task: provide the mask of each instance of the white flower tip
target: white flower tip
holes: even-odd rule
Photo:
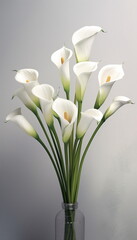
[[[115,97],[113,101],[109,107],[106,111],[104,115],[104,118],[105,120],[113,114],[121,107],[127,104],[133,104],[133,102],[128,97],[122,96],[118,96],[116,97]]]
[[[5,124],[6,123],[11,120],[14,116],[22,114],[21,113],[21,108],[18,108],[16,109],[9,114],[7,116],[5,120]]]
[[[103,116],[102,112],[99,110],[92,108],[94,109],[89,109],[86,111],[84,112],[88,115],[87,116],[89,115],[90,119],[92,117],[94,119],[98,122],[100,122]]]
[[[90,57],[90,55],[93,43],[95,39],[95,37],[102,29],[101,27],[97,26],[86,26],[81,28],[75,32],[74,33],[72,37],[72,42],[74,46],[76,58],[77,62],[89,61]]]
[[[133,101],[129,98],[124,96],[118,96],[114,98],[113,102],[119,103],[121,106],[127,104],[134,104],[134,102],[131,102]]]
[[[32,126],[27,120],[21,113],[21,108],[18,108],[16,109],[9,114],[6,118],[6,122],[11,121],[17,123],[17,125],[21,128],[29,135],[37,139],[38,139],[38,135],[34,128]]]
[[[114,98],[113,103],[114,101],[117,102],[122,102],[125,103],[123,102],[127,103],[125,102],[132,103],[131,99],[125,96],[118,96]]]
[[[102,28],[98,26],[87,26],[83,27],[74,32],[73,36],[72,37],[72,41],[73,45],[74,45],[81,41],[82,40],[93,36],[102,30]]]
[[[75,64],[73,68],[74,74],[75,72],[76,76],[78,76],[83,73],[89,73],[93,72],[97,69],[99,62],[96,62],[87,61],[83,62],[80,62]]]
[[[106,33],[107,33],[107,31],[103,29],[101,29],[101,32]]]
[[[17,96],[25,89],[21,88],[19,89],[17,89],[12,96],[11,99],[11,100],[15,99],[13,98]]]
[[[14,93],[11,98],[11,100],[13,100],[15,96]]]

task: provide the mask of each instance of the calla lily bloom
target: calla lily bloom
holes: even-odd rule
[[[53,53],[51,57],[51,61],[56,65],[59,70],[60,75],[62,83],[63,86],[65,91],[68,93],[70,89],[70,76],[69,65],[69,61],[72,56],[73,52],[69,49],[65,47],[62,47],[62,48]]]
[[[119,96],[115,97],[113,101],[109,107],[106,111],[103,117],[104,119],[105,120],[111,116],[113,114],[121,107],[126,104],[133,104],[133,103],[128,97],[122,96]]]
[[[55,92],[53,87],[47,84],[42,84],[35,86],[32,90],[32,92],[40,101],[41,108],[45,119],[48,126],[51,126],[53,123],[53,115],[52,108],[53,100]]]
[[[93,72],[97,69],[98,63],[99,62],[82,62],[75,64],[73,69],[75,74],[76,74],[77,77],[76,82],[76,97],[77,101],[82,101],[83,99],[87,84],[88,81],[92,72]]]
[[[21,128],[29,135],[37,139],[38,139],[38,135],[34,128],[32,126],[27,120],[21,113],[21,108],[17,108],[6,117],[6,122],[11,121],[17,123],[17,125]]]
[[[88,129],[91,123],[94,119],[98,122],[100,122],[103,116],[103,114],[101,113],[102,112],[96,109],[89,109],[84,112],[81,112],[81,116],[77,129],[77,138],[79,138],[83,137],[86,132]]]
[[[12,99],[16,96],[22,101],[27,108],[34,112],[38,111],[36,110],[36,106],[29,96],[24,88],[20,88],[22,89],[19,89],[13,94]]]
[[[123,68],[121,64],[116,64],[118,65],[112,64],[114,65],[107,65],[103,67],[100,71],[98,76],[99,84],[99,90],[96,101],[95,106],[97,109],[103,104],[109,93],[114,83],[118,80],[122,79],[124,75],[124,73]]]
[[[72,42],[74,46],[77,62],[79,62],[88,61],[89,60],[92,47],[93,41],[94,43],[95,36],[96,36],[98,32],[102,31],[102,28],[98,26],[86,26],[82,28],[81,28],[75,32],[74,33],[72,37]]]
[[[67,143],[71,135],[73,129],[73,125],[77,118],[77,114],[78,112],[77,108],[75,104],[69,100],[64,99],[60,98],[57,98],[54,102],[52,106],[53,111],[57,114],[61,122],[62,134],[63,142]]]
[[[39,84],[38,79],[38,71],[37,71],[33,69],[20,69],[22,70],[18,70],[15,76],[16,81],[17,81],[22,84],[23,84],[24,87],[29,96],[35,104],[39,107],[39,101],[37,97],[32,94],[32,88],[37,85]]]

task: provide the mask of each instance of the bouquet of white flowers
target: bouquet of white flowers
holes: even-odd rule
[[[82,109],[86,87],[92,72],[96,71],[98,67],[98,62],[94,62],[90,61],[90,54],[93,42],[99,32],[103,32],[102,28],[97,26],[86,26],[75,32],[72,37],[72,41],[74,48],[74,53],[76,60],[73,70],[76,76],[75,90],[75,94],[74,98],[70,100],[71,82],[69,66],[69,62],[73,54],[72,51],[64,46],[52,54],[51,60],[58,68],[62,85],[65,92],[66,98],[59,97],[59,93],[50,85],[46,84],[40,84],[38,80],[38,72],[33,69],[22,69],[16,71],[15,79],[23,86],[13,94],[13,98],[17,95],[26,107],[33,112],[41,126],[46,138],[46,145],[44,142],[32,126],[21,113],[21,109],[18,108],[12,112],[6,117],[6,121],[11,121],[15,122],[28,134],[36,139],[43,147],[47,153],[55,169],[60,186],[64,203],[75,203],[77,202],[81,171],[85,157],[90,145],[96,134],[105,121],[122,106],[128,103],[132,103],[130,99],[124,96],[116,96],[111,104],[103,114],[100,110],[98,110],[105,101],[114,83],[118,80],[122,79],[124,73],[122,64],[113,64],[104,66],[99,72],[98,76],[99,84],[99,89],[93,108],[85,110]],[[85,135],[90,125],[93,120],[97,121],[97,126],[91,136],[85,148],[82,153],[82,146]],[[62,139],[64,146],[63,150],[60,142],[59,135],[56,130],[54,124],[57,120],[62,132]],[[65,239],[75,239],[74,234],[72,234],[70,238],[65,237]],[[43,115],[46,124],[43,124],[42,115]]]

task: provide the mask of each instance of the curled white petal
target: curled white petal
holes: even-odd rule
[[[53,98],[55,93],[54,89],[51,85],[45,84],[41,84],[36,86],[32,89],[32,92],[40,101],[41,108],[45,119],[47,124],[50,126],[51,124],[52,126],[53,120],[53,114],[52,110]]]
[[[50,101],[52,100],[54,96],[54,92],[55,92],[53,87],[51,85],[47,84],[42,84],[35,86],[32,90],[33,94],[38,97],[38,98],[46,101]]]
[[[36,105],[39,106],[39,102],[37,97],[35,97],[32,93],[32,88],[40,83],[38,81],[38,75],[39,77],[38,71],[37,71],[33,69],[20,69],[22,70],[18,70],[15,76],[16,81],[17,81],[22,84],[23,84],[23,85],[29,96]]]
[[[86,62],[82,62],[75,64],[73,69],[75,74],[79,77],[80,75],[85,73],[89,73],[89,74],[93,72],[97,69],[98,63],[99,62],[94,62],[88,61]]]
[[[73,70],[77,77],[76,80],[76,98],[78,101],[82,101],[83,99],[87,84],[88,81],[92,72],[93,72],[97,69],[98,63],[99,62],[82,62],[75,64]]]
[[[76,57],[78,62],[84,61],[88,61],[89,60],[92,47],[96,34],[102,30],[102,28],[98,26],[86,26],[82,28],[81,28],[75,32],[74,33],[72,37],[72,42],[74,46]]]
[[[60,69],[65,62],[69,61],[72,56],[73,53],[72,50],[69,49],[64,46],[62,48],[54,52],[51,56],[51,61]]]
[[[29,135],[35,138],[38,138],[38,134],[37,133],[30,123],[27,120],[21,113],[21,108],[17,108],[6,117],[6,122],[10,121],[14,122],[21,128]]]
[[[77,117],[77,108],[75,104],[69,100],[67,100],[62,98],[58,98],[54,101],[53,106],[53,111],[57,112],[56,113],[63,122],[63,128],[69,124],[70,123],[74,123]],[[66,112],[68,116],[65,119],[64,114]]]
[[[18,89],[13,95],[12,98],[14,98],[16,96],[23,102],[26,107],[33,111],[36,111],[36,106],[31,99],[24,88],[20,88],[22,89]]]
[[[98,122],[100,122],[103,116],[102,112],[96,109],[89,109],[84,112],[81,112],[81,116],[77,129],[77,138],[80,138],[84,136],[84,135],[88,129],[93,119],[94,119]]]
[[[66,142],[68,141],[71,135],[73,127],[73,125],[77,118],[77,112],[78,112],[77,108],[75,104],[69,100],[64,99],[60,98],[57,98],[54,102],[52,106],[53,111],[57,114],[60,119],[61,123],[62,133],[63,141]]]
[[[15,79],[19,82],[24,84],[25,83],[34,82],[38,80],[38,75],[39,77],[38,71],[37,71],[33,69],[20,69],[22,70],[18,70],[16,74]]]
[[[65,47],[62,47],[62,48],[53,53],[51,57],[51,61],[56,65],[59,70],[60,75],[61,79],[64,89],[64,90],[68,92],[70,88],[70,76],[69,65],[69,61],[72,56],[73,52],[69,49]]]
[[[104,102],[109,94],[110,91],[114,83],[115,82],[109,82],[111,83],[104,84],[100,87],[98,93],[97,98],[95,104],[95,108],[98,109]]]
[[[133,102],[128,97],[122,96],[118,96],[116,97],[115,97],[113,101],[109,107],[106,111],[104,115],[104,118],[105,120],[113,114],[121,107],[126,104],[130,104],[129,103],[133,104]]]
[[[124,73],[122,64],[110,64],[112,65],[107,65],[102,68],[99,72],[98,76],[99,84],[101,87],[104,84],[111,83],[109,82],[114,82],[121,79],[122,77],[123,79]]]
[[[121,79],[122,77],[123,79],[124,73],[122,64],[110,64],[112,65],[107,65],[102,68],[99,72],[98,76],[99,84],[99,90],[95,105],[95,108],[99,108],[104,102],[108,95],[113,85],[116,81]]]

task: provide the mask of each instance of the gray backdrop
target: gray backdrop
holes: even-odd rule
[[[54,221],[55,215],[61,207],[61,196],[57,180],[50,162],[41,146],[36,143],[33,139],[27,136],[13,123],[4,124],[5,116],[16,107],[21,106],[23,113],[39,132],[40,130],[32,114],[26,110],[18,99],[11,100],[12,93],[20,86],[14,79],[13,69],[34,68],[38,70],[40,74],[39,79],[41,83],[48,83],[57,88],[60,84],[57,68],[50,61],[51,54],[64,45],[72,49],[71,37],[74,31],[85,25],[100,25],[107,33],[98,35],[93,47],[92,60],[96,61],[101,60],[99,70],[104,64],[117,63],[124,63],[125,77],[115,84],[107,100],[102,108],[103,112],[115,96],[122,95],[130,97],[133,101],[137,102],[137,34],[137,2],[133,0],[95,0],[72,0],[66,1],[60,0],[56,1],[50,0],[0,0],[0,43],[1,47],[0,56],[1,79],[0,124],[0,236],[1,240],[35,240],[54,239]],[[84,212],[86,219],[86,240],[136,240],[137,236],[137,164],[137,132],[136,128],[137,116],[136,104],[124,106],[114,116],[110,118],[97,135],[88,153],[83,170],[79,195],[79,207]],[[97,72],[93,74],[87,90],[84,105],[84,109],[92,107],[98,90]],[[73,85],[75,80],[74,74],[71,73]],[[71,67],[75,64],[72,58]],[[91,102],[88,100],[91,95]],[[91,128],[95,127],[95,122]]]

